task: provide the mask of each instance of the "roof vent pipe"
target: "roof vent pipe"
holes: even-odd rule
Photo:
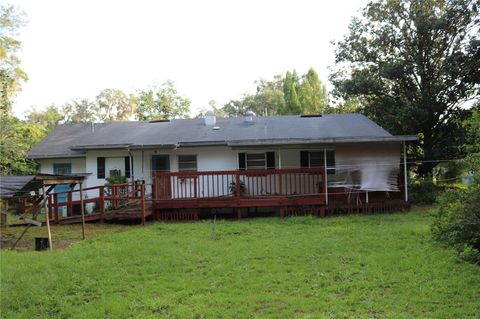
[[[249,124],[253,124],[254,119],[255,115],[256,114],[252,111],[247,111],[244,116],[244,122],[248,123]]]
[[[204,121],[205,119],[205,125],[208,126],[214,126],[216,123],[216,117],[212,111],[207,111],[205,115]]]
[[[94,122],[91,122],[91,133],[94,133],[95,131],[95,126]]]

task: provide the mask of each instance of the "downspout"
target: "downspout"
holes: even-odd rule
[[[403,142],[403,146],[404,168],[404,186],[405,202],[408,202],[408,195],[407,170],[407,163],[406,148],[406,144],[404,140]]]
[[[129,153],[130,171],[130,177],[132,184],[135,180],[134,178],[133,161],[133,156],[129,148],[127,148],[127,152]]]
[[[278,163],[278,168],[281,169],[282,167],[281,152],[280,147],[278,150],[278,160],[279,158]]]

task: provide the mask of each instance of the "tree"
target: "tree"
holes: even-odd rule
[[[357,98],[351,98],[347,100],[332,106],[327,107],[328,113],[341,114],[346,114],[357,113],[362,112],[362,108],[360,103]]]
[[[190,100],[181,95],[174,86],[173,82],[169,80],[158,87],[138,92],[137,101],[138,105],[136,111],[137,115],[140,120],[157,120],[177,118],[188,118],[189,108],[191,103]]]
[[[212,111],[215,116],[220,117],[226,117],[227,115],[224,110],[225,109],[217,107],[217,102],[214,100],[210,100],[208,104],[209,104],[209,108],[207,109],[201,109],[197,115],[196,114],[195,118],[204,118],[206,114],[208,111]]]
[[[35,162],[26,158],[26,155],[29,150],[45,136],[45,132],[40,124],[29,124],[24,122],[13,116],[5,116],[0,118],[0,145],[1,149],[0,156],[0,175],[18,175],[33,174],[37,171],[37,166]]]
[[[87,99],[78,99],[67,103],[62,106],[62,112],[65,117],[65,123],[83,123],[96,122],[97,117],[96,112],[97,108],[96,103]]]
[[[308,72],[303,76],[301,84],[299,86],[299,99],[301,106],[302,114],[322,114],[328,110],[329,104],[328,97],[328,93],[324,84],[320,80],[316,71],[311,67]]]
[[[104,89],[96,98],[96,106],[95,115],[97,119],[101,122],[118,121],[123,121],[132,120],[135,118],[136,104],[136,98],[132,95],[126,95],[123,91],[116,89]]]
[[[63,120],[64,116],[60,112],[55,105],[50,105],[52,106],[47,107],[45,111],[38,110],[35,108],[33,108],[29,111],[26,114],[27,123],[33,124],[37,124],[44,129],[45,132],[48,133],[57,125]]]
[[[231,117],[243,116],[252,106],[254,100],[254,96],[250,94],[244,94],[241,99],[237,100],[231,100],[225,104],[222,108],[223,112],[228,116]]]
[[[272,81],[261,79],[255,81],[256,87],[256,93],[254,94],[245,93],[239,100],[231,100],[224,105],[223,110],[229,116],[243,116],[248,111],[252,111],[258,115],[275,115],[279,114],[279,110],[284,109],[285,100],[284,99],[283,86],[284,80],[281,75],[275,75]]]
[[[256,81],[257,87],[257,92],[254,99],[254,106],[250,109],[259,115],[278,115],[280,110],[285,108],[285,102],[283,88],[283,82],[284,80],[282,75],[275,75],[272,81],[267,81],[263,79]]]
[[[293,72],[287,71],[283,84],[284,100],[285,100],[284,107],[279,110],[279,114],[283,115],[298,114],[302,114],[302,107],[298,95],[300,84],[300,80],[295,70]]]
[[[421,149],[415,156],[426,161],[455,156],[456,145],[451,146],[463,132],[457,121],[466,116],[464,107],[469,100],[478,97],[480,78],[479,0],[379,0],[369,2],[362,12],[361,17],[354,18],[349,27],[349,32],[337,46],[335,53],[336,57],[337,69],[330,78],[335,87],[334,97],[345,100],[356,98],[361,102],[365,114],[394,134],[419,134]],[[418,172],[424,176],[431,173],[435,163],[427,162],[420,166]]]
[[[1,92],[0,101],[0,116],[5,116],[10,113],[11,107],[11,99],[20,88],[21,82],[27,80],[27,74],[19,67],[20,61],[17,54],[21,47],[21,42],[16,39],[19,28],[25,24],[25,18],[23,13],[11,5],[0,5],[0,88]]]

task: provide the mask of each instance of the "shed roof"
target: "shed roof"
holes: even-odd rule
[[[9,198],[14,197],[17,193],[21,192],[28,183],[33,180],[35,176],[27,175],[29,176],[0,176],[0,198]]]
[[[116,122],[93,124],[70,124],[60,125],[27,155],[31,158],[60,157],[71,156],[82,156],[87,149],[132,148],[173,148],[181,146],[210,145],[228,145],[232,146],[251,145],[275,145],[311,143],[330,143],[376,141],[395,141],[412,140],[417,138],[410,136],[393,136],[381,127],[363,115],[357,114],[330,114],[317,117],[279,116],[255,117],[252,123],[246,122],[243,117],[231,118],[217,118],[215,128],[205,125],[204,119],[175,119],[170,121],[156,122]]]
[[[53,185],[82,183],[90,173],[85,173],[66,175],[41,173],[36,175],[16,176],[0,176],[0,198],[11,198],[20,195],[24,195],[32,191],[36,191],[44,185],[52,186]]]

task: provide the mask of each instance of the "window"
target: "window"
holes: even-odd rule
[[[105,178],[105,157],[97,157],[97,177],[98,179]]]
[[[301,163],[301,167],[323,167],[325,162],[325,156],[324,151],[301,151],[300,154]],[[335,174],[335,150],[326,150],[327,174]]]
[[[68,175],[71,174],[71,164],[69,163],[54,163],[53,166],[53,170],[54,174],[64,175]]]
[[[180,172],[189,171],[197,171],[197,156],[195,155],[179,155],[178,158],[178,169]]]
[[[242,170],[248,169],[246,170],[271,169],[275,169],[275,152],[267,152],[265,153],[239,153],[239,169]]]

